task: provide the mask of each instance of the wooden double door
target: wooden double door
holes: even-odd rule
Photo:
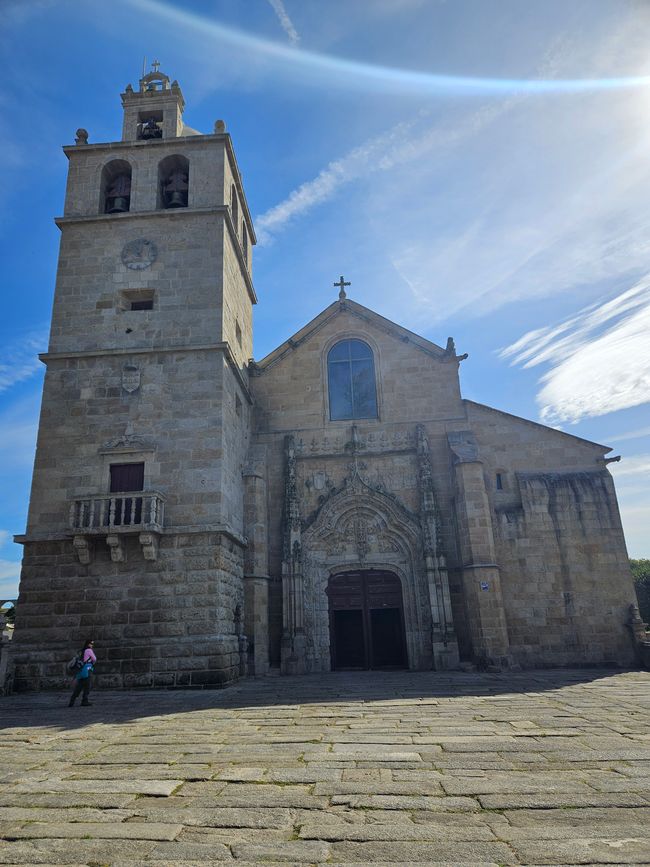
[[[407,661],[401,584],[398,577],[391,572],[371,570],[340,573],[331,577],[328,585],[331,661],[333,670],[395,669],[407,667]]]

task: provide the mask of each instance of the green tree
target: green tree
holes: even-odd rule
[[[630,564],[638,600],[640,614],[642,618],[646,623],[650,623],[650,559],[630,559]]]

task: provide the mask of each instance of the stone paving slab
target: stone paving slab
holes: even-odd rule
[[[31,821],[24,824],[16,823],[0,823],[0,837],[13,840],[22,839],[78,838],[146,840],[173,840],[182,832],[183,826],[179,824],[168,824],[148,822],[142,823],[124,821],[115,823],[75,822],[49,822]]]
[[[187,865],[228,862],[239,867],[394,865],[421,867],[473,865],[650,864],[650,674],[642,672],[546,671],[505,674],[443,673],[339,673],[293,678],[272,677],[250,680],[223,691],[95,692],[93,708],[68,708],[62,693],[30,694],[0,698],[0,864]]]
[[[595,839],[577,839],[569,841],[537,841],[518,842],[512,845],[519,863],[534,865],[567,864],[650,864],[650,847],[647,839],[630,838],[626,836],[607,840]]]

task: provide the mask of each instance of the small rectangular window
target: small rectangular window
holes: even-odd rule
[[[496,489],[499,490],[503,490],[503,478],[501,473],[496,473]]]
[[[242,403],[238,395],[235,395],[235,408],[237,416],[241,417],[242,413]]]
[[[238,321],[236,321],[235,324],[235,332],[237,341],[240,347],[242,346],[242,332]]]
[[[153,298],[148,299],[137,301],[132,301],[130,309],[133,311],[144,310],[153,310]]]
[[[133,311],[154,310],[155,290],[150,288],[146,289],[134,289],[122,290],[118,295],[117,303],[119,311]]]
[[[144,462],[138,463],[114,464],[110,464],[110,493],[131,492],[142,491],[144,487]]]

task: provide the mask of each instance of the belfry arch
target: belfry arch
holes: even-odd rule
[[[130,211],[132,175],[132,168],[128,161],[121,159],[113,159],[106,163],[102,169],[101,180],[100,213],[116,214]]]

